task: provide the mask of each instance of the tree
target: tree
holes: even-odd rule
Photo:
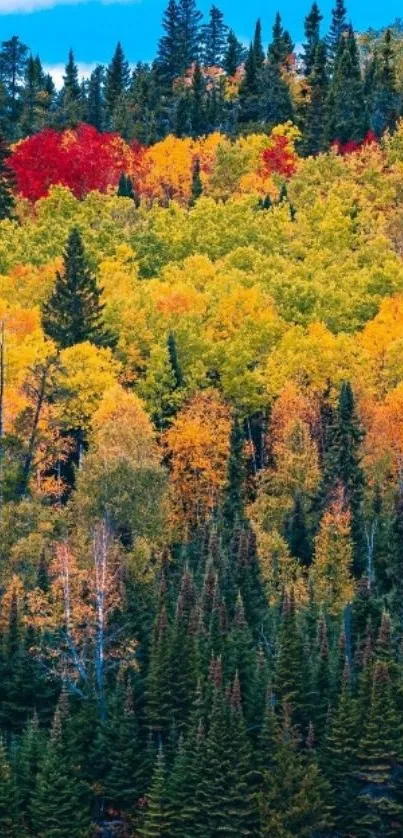
[[[370,127],[377,136],[381,136],[386,129],[395,129],[399,108],[399,98],[396,83],[395,58],[391,32],[388,28],[385,34],[380,49],[375,52],[373,60],[373,67],[371,71],[372,81],[369,91],[369,113]]]
[[[8,40],[2,42],[0,53],[0,79],[4,86],[6,95],[6,103],[7,117],[13,126],[11,130],[13,135],[15,135],[15,125],[21,113],[21,92],[25,74],[28,51],[28,47],[20,41],[19,36],[14,36]]]
[[[327,45],[329,60],[332,68],[333,67],[342,37],[343,37],[348,27],[347,22],[347,11],[343,0],[336,0],[335,6],[332,10],[332,16],[330,30],[327,39]]]
[[[312,550],[309,535],[304,507],[300,492],[296,493],[293,509],[286,522],[286,538],[292,555],[296,557],[303,566],[307,567],[311,564],[312,556]]]
[[[192,137],[196,138],[205,132],[206,125],[205,106],[205,83],[200,64],[196,61],[193,72],[191,92],[190,109],[190,120]]]
[[[293,50],[293,44],[288,31],[283,28],[280,14],[277,12],[273,26],[272,35],[272,40],[268,49],[268,59],[271,63],[280,67],[286,66],[289,58]]]
[[[175,77],[180,74],[181,69],[179,51],[179,8],[176,0],[170,0],[165,11],[162,24],[164,33],[159,42],[156,62],[159,74],[162,78],[169,89]]]
[[[152,783],[147,798],[147,807],[144,822],[138,833],[144,838],[162,838],[166,834],[167,820],[165,764],[164,755],[160,746],[157,756]]]
[[[264,62],[265,58],[265,54],[263,49],[262,40],[262,31],[261,22],[259,18],[256,23],[253,41],[253,49],[255,61],[256,68],[258,72],[262,69]]]
[[[78,70],[74,57],[73,51],[70,49],[63,79],[64,84],[60,94],[61,111],[60,109],[60,118],[61,124],[70,127],[74,127],[81,121],[83,114],[83,101],[81,85],[79,84]]]
[[[223,492],[222,517],[229,534],[233,533],[235,525],[239,525],[244,518],[244,493],[245,489],[244,484],[246,476],[244,449],[244,436],[240,420],[236,418],[232,425],[230,440],[230,447],[227,472],[227,480]]]
[[[4,139],[0,136],[0,220],[12,217],[14,211],[15,203],[13,191],[15,187],[15,176],[13,171],[10,167],[8,163],[10,152],[6,144]]]
[[[32,820],[35,832],[41,838],[64,838],[68,834],[73,838],[84,838],[88,833],[90,822],[88,792],[84,784],[78,777],[65,746],[65,739],[63,733],[64,720],[59,707],[55,714],[50,736],[38,772],[36,785],[32,801]]]
[[[95,127],[98,131],[102,131],[104,124],[104,114],[105,106],[103,94],[104,73],[104,69],[102,65],[98,65],[92,72],[89,79],[86,106],[86,122]]]
[[[316,2],[314,2],[309,13],[305,19],[304,28],[306,42],[303,45],[303,59],[305,76],[309,77],[313,69],[316,49],[320,39],[320,24],[323,19],[318,6]]]
[[[179,0],[177,10],[177,23],[178,27],[177,32],[177,36],[179,68],[181,74],[185,72],[191,65],[199,59],[200,43],[200,23],[202,18],[202,14],[197,8],[195,0]]]
[[[311,582],[315,598],[318,605],[333,614],[340,614],[348,603],[352,600],[354,591],[352,575],[353,555],[353,547],[350,526],[350,513],[343,508],[343,501],[339,498],[334,501],[325,513],[321,521],[319,530],[315,540],[315,559],[310,571]]]
[[[328,433],[327,450],[325,457],[323,482],[321,488],[322,497],[331,501],[334,493],[341,491],[344,506],[351,512],[351,533],[353,541],[354,557],[354,571],[358,576],[364,567],[365,546],[363,516],[364,475],[361,464],[361,447],[364,436],[361,424],[356,409],[353,391],[349,382],[345,382],[341,386],[337,411]]]
[[[3,835],[9,838],[17,838],[21,835],[20,828],[18,821],[17,794],[14,776],[10,765],[7,759],[6,751],[3,742],[0,740],[0,828]]]
[[[130,72],[129,65],[126,59],[120,42],[118,42],[111,62],[107,68],[105,82],[105,88],[104,92],[107,115],[109,122],[111,122],[120,97],[127,91],[130,79]]]
[[[316,45],[313,55],[311,71],[308,80],[308,100],[303,108],[303,147],[304,153],[309,155],[318,153],[324,148],[324,127],[326,115],[326,108],[328,89],[327,62],[326,45],[324,41],[320,40]]]
[[[203,193],[203,185],[201,177],[201,171],[200,160],[198,156],[193,163],[192,172],[192,186],[191,193],[190,206],[194,206],[196,202],[201,196]]]
[[[228,34],[228,27],[224,22],[224,14],[213,4],[209,13],[209,22],[202,27],[202,60],[204,65],[208,67],[214,66],[219,67],[223,66],[225,50]]]
[[[360,142],[364,139],[368,129],[368,123],[357,43],[353,29],[349,26],[346,35],[340,39],[327,100],[326,136],[329,143],[337,140],[342,144],[352,140]]]
[[[98,346],[104,346],[111,343],[111,336],[104,327],[102,316],[103,306],[100,301],[101,291],[97,286],[96,281],[87,265],[85,254],[80,232],[74,227],[69,235],[64,256],[64,269],[62,273],[57,273],[55,287],[50,298],[43,307],[42,316],[43,327],[47,336],[54,340],[60,350],[83,342],[88,341]]]
[[[236,37],[234,32],[231,29],[228,34],[225,53],[223,61],[223,68],[228,76],[234,76],[238,68],[244,59],[245,55],[245,50],[243,46]]]

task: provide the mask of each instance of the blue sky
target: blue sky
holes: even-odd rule
[[[121,41],[130,61],[147,60],[153,57],[160,32],[160,24],[166,0],[128,0],[121,2],[110,0],[63,0],[0,0],[0,40],[5,39],[16,33],[35,53],[39,53],[44,63],[60,74],[68,49],[72,47],[83,71],[88,71],[95,62],[108,62],[117,41]],[[297,5],[293,0],[216,0],[217,5],[223,10],[229,23],[241,39],[248,40],[251,36],[255,19],[260,16],[263,24],[265,41],[269,40],[272,22],[277,8],[282,12],[283,20],[297,43],[302,39],[302,22],[312,0]],[[389,0],[384,4],[376,3],[372,0],[350,0],[348,7],[351,19],[356,28],[379,27],[391,22],[403,12],[400,0]],[[328,23],[332,0],[319,1],[325,17],[324,26]],[[199,5],[202,11],[207,11],[212,0],[200,0]]]

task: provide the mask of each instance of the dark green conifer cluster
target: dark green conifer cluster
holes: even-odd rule
[[[277,12],[267,48],[261,22],[257,21],[249,48],[245,49],[225,21],[221,10],[213,5],[205,22],[194,0],[169,0],[162,22],[163,31],[154,61],[149,64],[139,62],[132,68],[119,42],[109,66],[98,65],[87,80],[81,81],[73,53],[69,53],[61,90],[57,91],[51,77],[43,71],[40,59],[29,54],[28,47],[16,36],[2,43],[0,51],[0,132],[10,141],[27,136],[49,126],[61,129],[86,122],[103,131],[116,131],[128,140],[136,139],[147,146],[169,134],[197,137],[215,131],[235,135],[252,131],[268,131],[275,125],[292,119],[302,130],[301,150],[306,154],[316,153],[336,141],[342,144],[362,141],[370,130],[379,137],[387,128],[393,128],[402,111],[401,86],[397,77],[402,36],[397,27],[385,30],[369,51],[361,49],[348,17],[343,0],[336,0],[328,35],[321,32],[322,15],[315,1],[305,19],[305,38],[299,55]],[[228,78],[233,79],[235,94],[228,95]]]

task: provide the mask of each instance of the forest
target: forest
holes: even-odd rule
[[[214,6],[204,23],[193,0],[170,0],[154,63],[130,67],[119,43],[110,64],[82,82],[71,51],[60,91],[17,36],[0,46],[0,831],[5,838],[366,838],[403,835],[403,24],[399,21],[379,32],[355,33],[342,0],[336,0],[330,31],[323,34],[316,2],[307,15],[301,55],[277,15],[267,50],[259,20],[246,50]]]

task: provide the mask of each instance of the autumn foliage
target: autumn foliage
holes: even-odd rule
[[[83,124],[74,129],[61,132],[51,129],[47,129],[17,144],[11,159],[11,164],[16,175],[18,191],[26,198],[35,201],[45,196],[52,185],[58,184],[68,187],[76,197],[83,198],[88,192],[96,190],[106,192],[109,187],[116,187],[121,173],[126,173],[136,179],[142,156],[142,147],[136,142],[130,146],[116,134],[98,132],[94,127]]]

